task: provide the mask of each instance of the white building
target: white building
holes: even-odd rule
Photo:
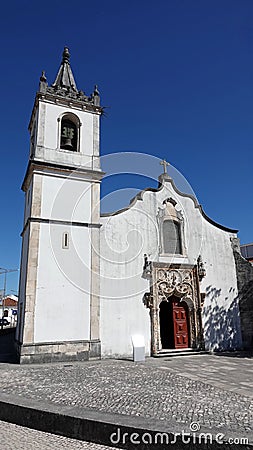
[[[1,305],[3,312],[3,313],[2,317],[6,318],[11,326],[15,327],[17,323],[17,317],[18,301],[18,297],[14,295],[9,295],[4,298],[3,299]]]
[[[29,127],[31,138],[29,163],[22,188],[25,193],[25,207],[19,301],[19,320],[16,337],[18,342],[21,362],[32,362],[132,355],[131,335],[138,333],[145,337],[146,354],[156,354],[163,348],[234,349],[242,346],[241,337],[237,273],[234,255],[238,250],[236,230],[229,229],[216,223],[206,216],[194,197],[180,192],[166,171],[160,176],[158,189],[147,189],[138,194],[128,207],[112,214],[100,215],[100,183],[104,175],[100,167],[99,144],[99,124],[102,111],[97,87],[89,98],[78,90],[69,63],[69,52],[65,47],[61,65],[54,84],[48,86],[45,74],[41,76]]]

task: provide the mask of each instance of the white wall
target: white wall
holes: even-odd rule
[[[141,277],[144,260],[144,253],[148,254],[151,261],[169,262],[183,264],[197,264],[197,257],[201,254],[206,270],[206,276],[201,283],[201,291],[207,295],[203,312],[203,321],[205,329],[205,340],[207,349],[228,348],[239,347],[241,342],[237,296],[237,287],[235,265],[230,241],[230,237],[235,235],[221,229],[207,221],[196,206],[191,198],[179,195],[169,181],[159,192],[146,191],[143,195],[143,200],[138,200],[132,207],[116,215],[102,218],[101,241],[101,328],[102,356],[131,354],[131,334],[138,331],[145,336],[146,352],[150,351],[150,323],[149,312],[143,304],[143,294],[149,291],[149,283]],[[158,208],[163,208],[163,201],[171,196],[177,202],[176,209],[181,212],[184,220],[184,228],[185,254],[181,256],[159,256],[158,251],[160,237],[157,218]],[[226,319],[228,324],[226,328]]]
[[[22,343],[23,338],[24,316],[25,309],[26,293],[26,289],[27,267],[28,249],[29,241],[29,226],[24,232],[22,238],[22,248],[20,268],[19,288],[19,292],[18,297],[19,297],[18,306],[18,317],[16,333],[16,339]]]
[[[35,342],[46,342],[82,340],[89,339],[90,333],[90,244],[89,229],[82,227],[74,227],[70,230],[70,226],[41,224],[40,231],[39,259],[38,264],[37,286],[35,312]],[[70,231],[70,241],[68,249],[62,249],[62,236],[65,231]]]
[[[71,179],[71,177],[63,178],[56,175],[58,174],[49,175],[45,174],[42,176],[42,194],[41,217],[45,219],[49,218],[54,219],[76,222],[90,222],[91,220],[90,216],[91,208],[91,183],[76,179]]]

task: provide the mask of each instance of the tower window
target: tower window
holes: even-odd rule
[[[72,151],[77,151],[77,135],[78,135],[77,131],[77,127],[75,123],[71,120],[68,118],[63,117],[62,121],[61,122],[61,127],[60,146],[63,150],[64,149]]]
[[[173,254],[182,254],[182,246],[181,237],[180,224],[181,223],[170,220],[165,220],[163,223],[163,243],[164,253]]]
[[[69,247],[69,233],[65,232],[64,231],[62,238],[62,248],[64,249],[68,249]]]

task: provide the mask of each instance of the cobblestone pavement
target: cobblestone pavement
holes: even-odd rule
[[[220,388],[232,391],[248,396],[253,397],[253,358],[249,357],[233,356],[233,352],[230,356],[202,355],[182,357],[166,357],[158,360],[153,358],[147,359],[147,363],[155,364],[160,367],[166,368],[173,372],[178,372],[182,375],[190,378],[194,380],[200,380],[204,382]]]
[[[113,450],[112,447],[105,446],[86,442],[55,435],[31,429],[0,421],[0,450],[109,450]]]
[[[246,395],[211,384],[209,375],[202,378],[201,363],[191,357],[180,358],[181,362],[149,359],[144,363],[136,363],[120,360],[106,360],[93,362],[57,364],[36,366],[0,365],[0,371],[1,393],[14,393],[17,397],[47,401],[52,404],[83,407],[101,412],[108,412],[157,419],[165,423],[173,421],[188,427],[191,422],[198,422],[200,426],[221,428],[225,428],[232,432],[247,436],[248,431],[252,436],[253,414],[253,399]],[[229,373],[229,364],[236,363],[234,359],[226,365],[222,362],[222,358],[209,355],[197,356],[202,359],[206,373],[213,367],[213,358],[217,358],[221,372],[226,366]],[[191,371],[199,374],[199,379],[193,379],[187,376]],[[238,378],[242,362],[238,360],[237,365],[237,375],[233,382]],[[253,360],[249,360],[249,370],[252,374]],[[184,376],[180,375],[184,367]]]

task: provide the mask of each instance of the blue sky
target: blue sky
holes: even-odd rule
[[[1,7],[0,29],[1,37],[1,202],[0,267],[19,268],[22,223],[23,219],[23,195],[20,188],[28,160],[29,137],[27,128],[41,71],[45,70],[49,83],[53,82],[60,63],[64,44],[70,47],[71,63],[78,87],[89,94],[98,83],[106,115],[102,118],[101,141],[101,154],[105,155],[112,152],[133,151],[165,158],[185,176],[206,212],[211,218],[227,226],[241,230],[239,236],[242,243],[253,242],[252,222],[253,104],[253,2],[249,0],[200,0],[112,1],[40,1],[6,1]],[[103,195],[115,189],[127,187],[138,189],[155,185],[155,181],[124,175],[105,179]],[[8,291],[17,290],[18,278],[16,273],[8,276]],[[0,275],[0,290],[4,282]]]

